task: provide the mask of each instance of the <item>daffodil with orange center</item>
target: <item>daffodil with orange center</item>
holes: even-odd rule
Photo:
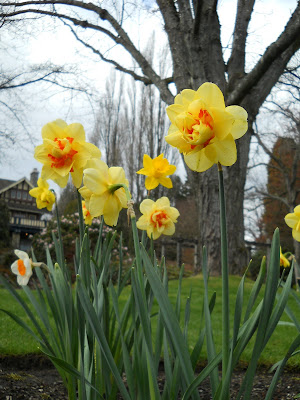
[[[247,119],[247,113],[241,106],[231,106],[225,107],[224,96],[216,84],[206,82],[196,91],[189,89],[184,90],[179,94],[175,98],[174,104],[167,107],[167,113],[170,119],[171,123],[168,134],[165,139],[169,144],[179,149],[180,152],[184,154],[184,160],[190,169],[199,172],[205,171],[215,164],[219,163],[225,166],[230,166],[234,164],[237,158],[237,153],[235,140],[243,136],[246,132],[248,128]]]
[[[82,208],[84,220],[86,225],[91,225],[92,223],[93,218],[90,213],[87,207],[87,205],[85,201],[82,201]]]
[[[48,211],[51,211],[55,202],[55,197],[54,193],[50,190],[49,189],[49,184],[41,178],[39,178],[37,182],[38,186],[38,187],[34,188],[29,191],[29,193],[32,197],[36,198],[36,202],[37,206],[38,209],[47,208]]]
[[[162,197],[155,202],[150,199],[144,199],[140,205],[140,210],[143,215],[139,219],[137,222],[137,227],[142,230],[146,230],[149,238],[153,237],[154,241],[162,235],[173,235],[175,231],[175,224],[179,215],[179,211],[175,207],[171,207],[169,199],[166,197]]]
[[[17,250],[14,251],[19,260],[14,261],[12,265],[11,264],[11,269],[14,274],[17,275],[17,280],[18,284],[22,286],[26,286],[27,285],[29,280],[32,275],[32,267],[38,267],[42,265],[44,263],[40,263],[32,262],[27,253],[23,251],[15,249]]]
[[[299,205],[294,208],[294,213],[290,213],[285,216],[285,221],[287,225],[291,228],[292,228],[292,235],[295,240],[299,242],[300,242],[300,205]]]
[[[143,160],[143,164],[144,168],[140,169],[136,174],[142,174],[147,176],[145,180],[145,186],[147,190],[151,190],[156,188],[160,184],[168,189],[173,187],[171,179],[167,176],[173,174],[176,170],[176,166],[169,164],[168,160],[165,158],[163,153],[157,157],[152,159],[149,155],[144,154]]]
[[[78,190],[86,202],[86,206],[89,211],[92,218],[103,215],[105,224],[112,226],[116,225],[118,220],[119,214],[122,208],[127,208],[127,199],[124,188],[117,185],[129,185],[128,180],[126,179],[124,170],[120,167],[113,167],[109,168],[106,163],[101,160],[91,160],[89,163],[89,167],[83,171],[84,175],[83,180],[84,186]]]
[[[69,125],[64,121],[59,119],[45,125],[42,130],[43,144],[36,147],[34,157],[43,164],[41,176],[44,180],[50,179],[57,183],[60,187],[65,187],[68,181],[70,172],[71,174],[74,186],[79,188],[82,182],[83,170],[86,166],[88,160],[101,157],[101,153],[99,149],[92,144],[85,141],[85,134],[83,126],[77,122]]]

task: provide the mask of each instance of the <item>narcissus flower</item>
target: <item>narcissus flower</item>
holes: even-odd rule
[[[118,167],[113,167],[109,168],[106,163],[100,160],[93,160],[89,162],[89,167],[83,171],[84,175],[83,180],[84,186],[79,191],[86,202],[86,206],[93,218],[103,215],[105,224],[112,226],[116,225],[118,220],[119,214],[122,208],[127,208],[127,200],[124,188],[117,188],[116,185],[120,184],[124,184],[128,187],[129,183],[125,176],[124,168]]]
[[[175,231],[175,224],[180,214],[175,207],[170,207],[170,200],[166,197],[162,197],[155,202],[150,199],[145,199],[140,205],[140,210],[143,215],[139,219],[137,222],[137,227],[142,230],[146,230],[148,237],[152,236],[154,240],[160,237],[161,234],[168,235],[173,235]]]
[[[86,205],[86,202],[84,201],[82,201],[82,207],[84,220],[86,225],[91,225],[92,223],[93,218],[90,213]]]
[[[143,160],[143,164],[144,168],[140,169],[136,174],[142,174],[148,176],[145,180],[145,186],[147,190],[151,190],[156,188],[160,184],[167,188],[171,188],[173,187],[171,179],[166,176],[171,175],[176,171],[176,166],[169,164],[168,160],[165,158],[163,153],[157,157],[153,159],[149,155],[144,154]]]
[[[83,170],[86,166],[88,160],[101,157],[101,152],[95,145],[85,142],[85,134],[83,126],[78,123],[69,124],[59,119],[55,121],[47,124],[43,127],[42,132],[43,144],[36,147],[34,156],[39,162],[43,163],[41,177],[46,180],[50,179],[57,183],[60,187],[65,187],[68,181],[69,173],[71,173],[73,184],[78,188],[82,184]]]
[[[46,207],[48,211],[51,211],[54,203],[55,203],[55,197],[54,193],[50,190],[49,189],[49,184],[41,178],[39,178],[37,182],[38,186],[38,187],[34,188],[29,191],[29,193],[32,197],[36,198],[37,208],[41,209]]]
[[[286,268],[290,266],[290,262],[288,260],[282,252],[281,247],[280,248],[280,266],[284,266],[282,267]]]
[[[169,144],[179,149],[180,152],[184,154],[185,161],[189,168],[195,171],[200,172],[206,171],[214,164],[220,163],[221,165],[230,166],[234,164],[237,157],[237,153],[235,141],[246,133],[248,127],[247,120],[247,113],[241,106],[231,106],[225,107],[224,96],[216,84],[206,82],[196,91],[189,89],[184,90],[176,96],[174,104],[167,107],[167,113],[171,121],[171,125],[168,134],[165,139]]]
[[[17,275],[17,280],[18,284],[22,286],[26,286],[32,274],[32,267],[40,265],[40,263],[33,263],[26,252],[20,250],[16,250],[14,251],[18,259],[11,265],[11,269],[13,273]]]
[[[285,216],[285,221],[287,225],[291,228],[292,228],[292,235],[295,240],[300,242],[300,205],[299,205],[294,208],[294,213],[290,213]]]

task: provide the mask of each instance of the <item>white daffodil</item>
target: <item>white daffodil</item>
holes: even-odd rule
[[[31,260],[26,252],[19,250],[13,250],[18,258],[11,266],[11,269],[13,273],[17,275],[17,280],[18,284],[22,286],[26,286],[27,285],[29,280],[32,275],[32,267],[41,266],[42,263],[35,263]]]

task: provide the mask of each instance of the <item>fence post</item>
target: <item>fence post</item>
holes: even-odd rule
[[[196,242],[194,245],[194,273],[200,272],[198,270],[198,245]]]
[[[163,242],[161,245],[161,260],[165,255],[165,245]]]
[[[180,268],[182,264],[182,255],[181,242],[179,239],[177,242],[177,266]]]

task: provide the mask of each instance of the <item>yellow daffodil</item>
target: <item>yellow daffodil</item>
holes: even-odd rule
[[[299,242],[300,242],[300,205],[299,205],[294,208],[294,213],[290,213],[285,216],[285,221],[287,225],[291,228],[292,228],[292,235],[295,240]]]
[[[177,209],[173,207],[170,207],[170,200],[166,197],[162,197],[155,202],[150,199],[145,199],[140,205],[140,210],[143,215],[139,219],[137,222],[137,227],[142,230],[146,230],[148,237],[152,236],[154,240],[160,237],[161,234],[168,235],[173,235],[175,231],[175,224],[179,215],[179,213]]]
[[[39,178],[37,182],[38,186],[38,187],[34,188],[29,191],[29,193],[32,197],[36,198],[37,208],[41,209],[46,207],[48,211],[51,211],[54,203],[55,203],[55,197],[54,193],[50,190],[49,189],[49,184],[41,178]]]
[[[45,125],[42,130],[43,144],[36,147],[35,152],[35,157],[39,162],[43,163],[41,177],[46,180],[50,179],[57,183],[60,187],[65,187],[68,181],[69,173],[71,173],[73,184],[78,188],[82,184],[83,170],[86,166],[88,160],[101,157],[101,152],[95,145],[85,142],[85,134],[83,126],[78,123],[69,124],[59,119]]]
[[[114,167],[108,168],[105,162],[98,160],[92,160],[88,163],[90,167],[83,171],[84,175],[83,180],[84,186],[79,191],[86,202],[86,206],[91,214],[92,218],[103,215],[105,223],[108,225],[113,226],[117,224],[119,213],[122,208],[127,208],[127,200],[124,188],[116,188],[116,185],[121,184],[125,184],[128,188],[128,180],[126,179],[124,170],[120,167]]]
[[[282,267],[286,268],[290,266],[290,262],[288,260],[282,252],[281,247],[280,248],[280,266],[284,266]]]
[[[248,127],[247,120],[247,113],[241,106],[231,106],[225,107],[224,96],[216,84],[206,82],[196,91],[189,89],[184,90],[176,96],[174,104],[167,107],[167,113],[171,121],[171,125],[168,134],[165,139],[171,145],[179,149],[180,152],[184,154],[185,161],[189,168],[195,171],[200,172],[206,171],[214,164],[220,163],[221,165],[230,166],[236,162],[237,154],[235,140],[243,136],[246,132]]]
[[[144,154],[143,160],[143,164],[144,168],[140,169],[136,174],[142,174],[148,176],[145,180],[145,186],[147,190],[151,190],[156,188],[160,184],[168,189],[173,187],[171,179],[166,176],[171,175],[176,171],[176,166],[169,164],[168,160],[165,158],[163,153],[157,157],[153,159],[149,155]]]
[[[26,252],[20,250],[16,250],[14,251],[18,259],[11,265],[11,269],[13,273],[17,275],[17,280],[18,284],[22,286],[26,286],[27,285],[29,280],[32,275],[32,267],[35,266],[39,266],[40,263],[33,263]]]
[[[88,209],[85,201],[82,201],[82,207],[84,220],[86,225],[91,225],[92,223],[93,218],[90,213]]]

